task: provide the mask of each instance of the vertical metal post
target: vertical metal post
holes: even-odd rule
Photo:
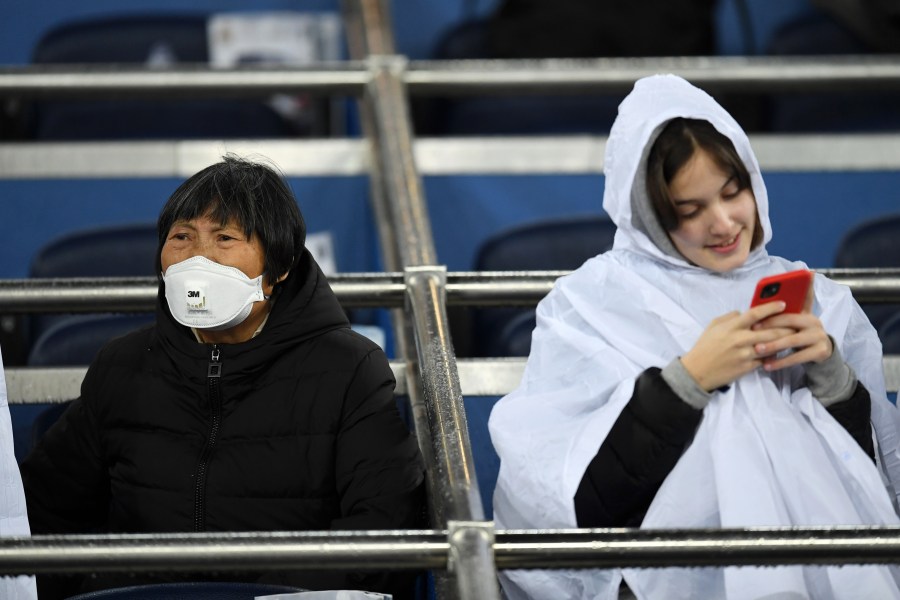
[[[452,521],[448,523],[449,532],[450,554],[448,570],[456,575],[462,598],[498,598],[495,575],[493,545],[495,536],[492,522],[480,521],[467,522]]]
[[[436,492],[435,502],[441,522],[485,520],[481,503],[468,434],[468,428],[455,358],[452,353],[449,336],[449,326],[444,312],[446,272],[445,267],[408,267],[405,272],[408,302],[415,326],[417,350],[436,460],[434,467],[440,485]]]
[[[399,349],[408,363],[407,381],[418,437],[428,467],[432,515],[437,523],[485,521],[476,481],[457,368],[447,326],[445,289],[446,269],[437,265],[437,258],[420,176],[415,165],[412,145],[413,135],[406,90],[403,78],[407,59],[396,55],[386,0],[344,0],[343,5],[352,57],[368,61],[370,76],[361,110],[365,134],[372,143],[373,198],[386,265],[393,270],[403,267],[407,289],[407,318],[394,320]],[[457,594],[453,594],[446,577],[436,577],[439,598],[459,597],[463,600],[487,600],[500,599],[493,557],[492,540],[482,535],[474,535],[456,534],[480,549],[467,553],[450,574],[455,580]]]

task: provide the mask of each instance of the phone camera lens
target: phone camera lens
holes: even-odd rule
[[[780,283],[773,283],[765,286],[760,294],[760,298],[768,298],[776,295],[780,288]]]

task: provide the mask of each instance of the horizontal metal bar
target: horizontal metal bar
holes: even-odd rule
[[[511,531],[497,531],[494,549],[498,568],[540,568],[684,567],[743,565],[767,566],[791,564],[847,564],[900,563],[900,527],[857,528],[841,527],[818,528],[781,528],[698,530],[651,530]]]
[[[33,65],[22,67],[8,67],[0,69],[0,96],[8,96],[57,99],[62,98],[128,97],[165,98],[210,96],[259,97],[273,94],[302,92],[332,95],[359,95],[370,76],[360,63],[348,62],[336,62],[307,67],[269,67],[259,66],[225,69],[213,68],[206,65],[180,65],[176,68],[167,69],[140,67],[130,64]]]
[[[217,161],[227,152],[243,155],[262,155],[271,158],[289,177],[329,176],[342,177],[367,175],[370,169],[370,147],[364,141],[352,139],[258,140],[28,143],[0,144],[0,179],[89,179],[93,178],[186,177]],[[502,174],[526,176],[556,174],[603,174],[606,136],[533,137],[422,138],[413,142],[415,162],[423,176]],[[849,134],[751,135],[751,141],[763,171],[769,173],[900,171],[900,134]]]
[[[81,384],[87,371],[87,366],[65,367],[8,367],[4,368],[6,381],[8,403],[11,405],[28,404],[62,403],[79,397]]]
[[[156,303],[158,284],[155,277],[134,277],[130,278],[88,278],[0,280],[0,313],[41,313],[142,312],[153,312]],[[329,283],[344,306],[360,307],[401,306],[405,289],[401,274],[378,274],[336,274],[329,278]]]
[[[157,294],[157,285],[155,277],[135,278],[8,279],[0,281],[0,314],[30,313],[149,312],[154,310]],[[447,274],[446,294],[448,305],[465,306],[533,306],[551,290],[557,278],[571,271],[505,271],[501,272],[452,272]],[[401,273],[347,273],[330,276],[329,281],[341,304],[346,307],[398,307],[403,305],[406,287]],[[888,303],[900,301],[900,269],[822,269],[816,270],[837,282],[849,286],[857,301],[869,303]]]
[[[762,93],[823,91],[828,90],[879,91],[900,89],[900,58],[895,55],[830,55],[826,56],[756,57],[674,57],[508,60],[411,61],[405,79],[410,93],[422,95],[480,94],[531,94],[552,95],[568,93],[594,93],[625,94],[639,78],[660,73],[673,73],[681,76],[702,88],[718,91],[737,91]]]
[[[640,77],[663,72],[679,74],[699,86],[717,91],[786,92],[836,90],[875,91],[900,89],[900,61],[896,55],[831,55],[808,57],[669,57],[515,60],[412,61],[401,79],[413,95],[471,94],[503,94],[626,93]],[[193,65],[167,69],[136,67],[132,64],[35,65],[0,68],[0,96],[37,97],[76,97],[121,96],[164,97],[210,95],[251,97],[288,92],[360,95],[370,76],[364,63],[351,61],[336,63],[322,63],[301,67],[253,67],[222,69]]]
[[[11,405],[24,404],[58,403],[76,398],[80,393],[80,386],[85,374],[87,366],[46,368],[28,367],[7,367],[5,371],[8,401]],[[461,391],[464,396],[502,396],[511,392],[519,385],[525,368],[525,358],[483,358],[477,359],[458,359],[457,363]],[[887,391],[894,392],[900,391],[900,356],[883,356],[883,364]],[[405,362],[401,360],[391,360],[390,365],[396,380],[395,395],[404,395],[408,393]]]
[[[449,549],[447,530],[405,530],[401,531],[235,533],[207,534],[157,534],[38,536],[27,538],[0,538],[0,575],[107,572],[270,570],[281,569],[311,570],[382,569],[447,569]],[[900,564],[900,527],[800,527],[704,530],[638,530],[634,529],[582,530],[495,530],[493,549],[497,568],[567,568],[743,566],[768,566],[788,564]]]
[[[27,142],[0,144],[0,179],[36,179],[63,178],[67,179],[168,177],[185,178],[220,160],[223,155],[230,152],[245,156],[265,156],[280,166],[285,174],[292,177],[325,176],[363,176],[369,169],[367,148],[360,139],[305,139],[301,140],[232,140],[92,142]]]
[[[169,572],[208,571],[264,571],[280,569],[303,570],[387,569],[394,570],[419,569],[446,569],[448,546],[446,532],[423,530],[417,531],[228,533],[216,534],[174,534],[47,536],[0,539],[0,575],[19,574],[164,571]]]

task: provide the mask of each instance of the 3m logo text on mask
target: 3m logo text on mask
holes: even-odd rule
[[[204,310],[207,308],[206,295],[202,286],[195,284],[188,286],[186,293],[187,295],[187,306],[189,310]]]

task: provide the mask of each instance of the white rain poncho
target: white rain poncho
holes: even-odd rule
[[[538,307],[531,351],[520,387],[497,403],[488,424],[501,464],[493,505],[498,529],[576,528],[573,498],[585,472],[632,393],[637,376],[650,366],[661,368],[690,349],[713,318],[734,310],[747,309],[758,278],[806,266],[767,254],[764,246],[771,238],[767,193],[747,137],[736,122],[709,95],[672,75],[643,78],[621,105],[607,144],[603,206],[618,228],[613,249],[586,262],[580,269],[561,279]],[[880,469],[802,384],[802,366],[771,373],[758,370],[745,375],[707,404],[695,437],[657,493],[640,527],[645,528],[711,528],[898,524],[891,484],[899,482],[898,413],[885,396],[881,349],[876,333],[846,287],[816,274],[814,311],[870,395]],[[697,267],[657,247],[645,233],[648,223],[636,226],[632,208],[647,198],[643,191],[646,151],[663,125],[676,116],[707,120],[732,140],[749,173],[765,241],[741,267],[722,275]],[[900,598],[891,568],[877,566],[743,568],[508,571],[502,574],[505,592],[511,599],[615,598],[622,576],[639,599],[752,598]]]
[[[14,454],[13,433],[7,395],[6,380],[0,355],[0,537],[18,537],[31,535],[27,514],[25,497],[21,478]],[[0,577],[0,597],[4,600],[33,600],[37,598],[35,578],[28,576],[17,577]]]

